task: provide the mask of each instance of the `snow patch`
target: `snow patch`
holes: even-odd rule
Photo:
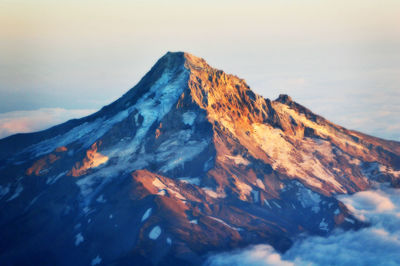
[[[236,187],[239,189],[240,193],[240,198],[243,200],[245,200],[247,196],[249,196],[251,194],[252,188],[248,185],[245,183],[238,180],[236,180],[235,183]]]
[[[83,212],[86,214],[88,214],[89,213],[91,209],[87,206],[86,206],[83,208]]]
[[[274,201],[271,202],[277,207],[280,208],[282,208],[279,204]]]
[[[320,223],[319,226],[320,229],[324,231],[329,231],[328,226],[328,224],[325,220],[325,218],[323,218]]]
[[[134,106],[130,108],[122,111],[110,118],[102,117],[90,122],[85,122],[80,125],[73,128],[67,132],[46,140],[42,141],[27,148],[21,153],[28,152],[33,152],[36,156],[40,156],[51,152],[60,146],[66,146],[71,143],[76,142],[80,144],[82,149],[86,149],[107,132],[111,129],[113,125],[125,119],[134,109]]]
[[[155,240],[161,235],[161,230],[160,226],[156,225],[158,226],[152,227],[154,228],[150,231],[149,236],[150,239]]]
[[[209,196],[213,198],[224,198],[226,197],[225,193],[221,192],[217,192],[212,189],[212,188],[207,187],[203,187],[202,190]]]
[[[92,258],[91,264],[92,266],[100,264],[102,260],[100,256],[98,254],[93,260]]]
[[[256,203],[260,202],[259,201],[259,191],[252,190],[251,192],[253,196],[253,201]]]
[[[304,209],[305,208],[311,208],[311,209],[314,213],[318,213],[320,210],[320,205],[321,199],[320,195],[307,188],[298,182],[295,182],[298,188],[298,190],[296,194],[297,198]]]
[[[23,190],[23,187],[19,182],[18,185],[14,192],[14,194],[6,201],[8,202],[13,200],[19,196]]]
[[[5,185],[7,186],[1,186],[0,184],[0,199],[9,193],[10,189],[10,184]]]
[[[180,136],[172,136],[171,139],[161,144],[157,151],[157,161],[163,163],[163,165],[160,169],[161,172],[165,173],[178,167],[183,167],[184,163],[191,160],[208,146],[209,142],[205,140],[200,141],[192,140],[184,140],[189,137],[183,135],[189,132],[181,132]]]
[[[95,200],[99,203],[105,203],[106,201],[103,194],[102,194]]]
[[[264,199],[265,204],[270,208],[272,209],[271,205],[269,204],[268,200]]]
[[[157,178],[155,178],[152,183],[152,185],[159,189],[160,190],[164,189],[167,187]]]
[[[195,112],[186,112],[182,115],[183,121],[183,123],[187,125],[192,126],[196,117],[197,116]]]
[[[184,183],[188,183],[190,184],[199,186],[200,184],[200,178],[196,177],[195,178],[185,177],[180,177],[182,178],[178,178],[178,180]]]
[[[229,159],[234,161],[235,164],[240,165],[249,165],[250,163],[249,161],[245,159],[240,155],[233,156],[227,155],[224,156]]]
[[[80,233],[78,233],[75,237],[75,246],[77,246],[84,241],[84,238],[82,234]]]
[[[210,157],[206,162],[204,165],[203,170],[206,172],[212,168],[214,164],[213,160],[214,158],[215,157]]]
[[[166,189],[164,189],[160,190],[157,194],[158,195],[165,196],[166,194]]]
[[[207,216],[210,218],[230,228],[231,229],[235,230],[236,231],[241,231],[244,229],[240,228],[234,227],[228,224],[224,221],[218,218],[211,216]]]
[[[400,176],[400,170],[398,171],[397,171],[390,167],[380,164],[379,166],[379,170],[383,173],[389,174],[395,176],[393,177],[399,178]]]
[[[176,74],[168,69],[166,69],[160,78],[159,78],[145,95],[139,99],[135,106],[139,113],[143,118],[142,123],[138,129],[134,138],[128,145],[126,145],[123,151],[117,150],[119,159],[127,158],[124,160],[128,160],[128,155],[138,150],[138,146],[143,143],[143,139],[152,125],[160,120],[169,112],[180,96],[187,85],[185,82],[187,80],[189,73],[184,67],[179,76],[173,75]]]
[[[59,179],[68,173],[68,171],[65,171],[61,173],[56,176],[48,177],[46,181],[46,184],[51,185],[53,184]]]
[[[167,192],[173,195],[177,198],[185,202],[186,198],[178,192],[176,187],[173,185],[172,185],[169,187],[168,187],[157,178],[153,180],[152,184],[159,189],[159,192],[157,194],[161,195],[165,195],[165,191],[169,191]]]
[[[141,219],[141,222],[146,221],[144,220],[148,219],[151,214],[152,210],[152,208],[148,208],[143,215]]]
[[[350,164],[359,165],[361,164],[361,161],[359,159],[355,158],[351,158],[349,161]]]
[[[327,182],[334,186],[336,191],[341,192],[345,192],[341,185],[337,181],[334,174],[319,161],[313,153],[316,150],[321,153],[327,158],[333,160],[334,156],[331,144],[326,141],[312,139],[308,138],[303,142],[301,147],[296,147],[284,137],[282,130],[263,124],[255,123],[252,125],[253,129],[253,133],[251,136],[256,143],[269,155],[273,161],[272,165],[273,169],[284,169],[289,176],[300,178],[313,187],[322,188],[322,183]]]
[[[58,143],[66,137],[71,138],[71,141],[81,137],[80,141],[90,145],[111,129],[114,124],[121,121],[129,116],[132,112],[137,111],[135,115],[136,123],[138,127],[135,135],[127,138],[114,146],[102,151],[113,163],[105,165],[101,170],[80,179],[76,182],[80,188],[83,201],[83,205],[89,205],[93,196],[97,194],[104,186],[122,173],[130,172],[144,168],[154,159],[154,154],[145,155],[140,153],[144,151],[143,139],[146,135],[153,124],[159,122],[171,109],[177,101],[185,88],[187,87],[187,81],[189,73],[187,69],[183,67],[179,69],[165,69],[161,76],[141,98],[135,104],[111,118],[104,119],[100,118],[90,123],[81,124],[82,127],[75,127],[75,132],[62,135],[54,141]],[[174,165],[165,164],[162,162],[164,166],[173,168]],[[183,144],[190,146],[190,142]],[[174,159],[167,158],[169,161]]]
[[[256,181],[256,185],[260,188],[264,190],[265,190],[265,186],[261,179],[257,179]]]
[[[41,195],[42,194],[44,193],[40,193],[38,196],[34,197],[25,209],[26,210],[30,208],[37,200]]]

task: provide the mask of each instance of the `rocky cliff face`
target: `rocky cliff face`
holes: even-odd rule
[[[356,229],[366,225],[356,219],[334,195],[368,189],[375,182],[389,182],[394,186],[400,186],[400,143],[376,138],[335,125],[292,100],[288,95],[281,95],[273,102],[254,93],[242,79],[211,67],[202,59],[186,53],[166,53],[137,85],[116,101],[90,116],[68,122],[41,132],[15,135],[0,141],[0,265],[27,263],[42,265],[97,265],[168,264],[175,265],[201,264],[209,253],[257,243],[269,243],[281,252],[287,250],[295,238],[302,233],[326,235],[335,228]]]

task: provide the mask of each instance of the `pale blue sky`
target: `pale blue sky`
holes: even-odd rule
[[[400,0],[371,0],[325,1],[310,0],[188,1],[169,0],[165,1],[89,0],[85,1],[47,0],[1,0],[0,6],[0,132],[6,118],[11,117],[16,119],[18,113],[25,119],[55,108],[52,114],[58,114],[64,109],[63,119],[86,113],[83,109],[96,109],[116,99],[135,84],[166,51],[186,51],[206,59],[211,65],[244,78],[255,91],[266,97],[274,99],[281,93],[287,93],[300,103],[331,120],[347,127],[382,137],[400,140],[400,28]],[[36,127],[27,127],[37,130],[61,119],[49,119],[49,123],[38,123]]]

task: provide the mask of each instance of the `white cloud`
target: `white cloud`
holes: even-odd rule
[[[317,114],[321,115],[331,121],[347,128],[352,129],[381,138],[390,139],[400,141],[400,105],[396,103],[399,102],[400,94],[396,89],[369,90],[349,91],[345,92],[338,90],[334,90],[328,95],[315,97],[307,95],[306,97],[299,99],[293,95],[292,97],[294,100],[310,109]]]
[[[309,237],[297,242],[283,256],[276,252],[269,245],[256,245],[244,250],[220,254],[210,257],[207,263],[210,265],[242,265],[400,265],[400,189],[382,188],[375,190],[356,193],[353,195],[347,195],[339,197],[355,215],[371,223],[371,226],[357,231],[335,231],[328,237]],[[272,264],[269,258],[274,257],[274,254],[277,259]]]
[[[45,129],[73,118],[79,118],[91,114],[96,110],[86,109],[74,109],[70,110],[61,108],[42,108],[37,110],[23,111],[15,111],[3,113],[0,113],[0,139],[5,137],[17,133],[23,133],[37,131]]]
[[[274,251],[272,247],[268,245],[257,245],[248,249],[240,250],[229,253],[230,252],[220,254],[210,257],[206,264],[212,266],[233,265],[231,266],[240,265],[268,266],[293,266],[294,263],[287,261],[283,261],[280,254]]]

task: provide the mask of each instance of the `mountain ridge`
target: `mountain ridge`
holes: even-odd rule
[[[400,143],[380,139],[349,130],[330,122],[284,95],[272,101],[253,92],[244,80],[209,66],[205,60],[183,52],[169,52],[157,61],[150,71],[131,89],[120,98],[92,115],[65,123],[37,133],[15,135],[0,140],[0,215],[0,225],[9,230],[1,230],[0,263],[21,262],[30,257],[39,264],[84,265],[99,256],[105,264],[128,265],[133,261],[145,264],[201,264],[209,253],[260,243],[268,243],[283,253],[300,234],[327,235],[336,228],[357,229],[367,225],[357,219],[335,195],[355,192],[368,189],[376,182],[388,182],[395,187],[400,187]],[[55,245],[36,246],[44,240]],[[65,258],[66,247],[74,256]]]

